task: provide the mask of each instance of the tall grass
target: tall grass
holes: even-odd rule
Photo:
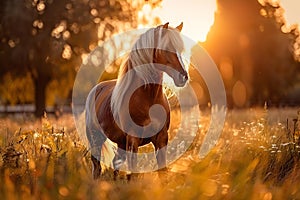
[[[18,118],[13,117],[0,119],[0,199],[265,199],[300,199],[300,192],[299,187],[300,183],[299,156],[300,148],[299,115],[295,109],[266,109],[233,110],[228,112],[223,132],[218,143],[206,157],[201,159],[197,156],[204,135],[208,128],[209,122],[209,112],[202,111],[199,127],[198,135],[190,148],[181,158],[169,166],[168,172],[156,172],[140,174],[138,179],[130,182],[123,178],[113,182],[112,170],[107,168],[101,179],[96,181],[92,180],[91,171],[90,154],[87,148],[83,146],[78,136],[71,116],[66,115],[59,119],[45,117],[41,120]],[[170,133],[172,139],[176,132],[178,115],[175,110]],[[149,152],[150,148],[143,148]]]

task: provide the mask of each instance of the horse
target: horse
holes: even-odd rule
[[[170,110],[168,102],[162,86],[163,77],[163,73],[168,74],[173,80],[177,87],[184,87],[189,78],[180,55],[184,49],[183,41],[180,35],[183,23],[175,28],[169,27],[169,23],[151,28],[141,35],[135,42],[125,61],[120,67],[117,79],[101,82],[94,87],[90,92],[86,101],[86,133],[91,151],[92,169],[93,178],[98,179],[101,175],[101,166],[100,162],[102,146],[107,138],[119,146],[113,159],[114,179],[117,177],[120,167],[120,161],[124,163],[127,159],[128,169],[134,173],[136,166],[138,148],[151,142],[154,146],[155,150],[158,169],[166,169],[166,147],[168,143],[168,131],[170,123]],[[165,111],[165,121],[161,122],[160,114],[150,112],[153,105],[160,105]],[[131,120],[138,126],[142,128],[138,131],[129,125]],[[151,135],[145,135],[143,129],[148,126]],[[128,108],[123,108],[126,98],[128,103]],[[129,111],[130,117],[125,115],[125,109]]]

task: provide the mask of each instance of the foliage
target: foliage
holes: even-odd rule
[[[135,1],[107,0],[92,0],[88,1],[84,0],[47,0],[43,1],[33,0],[27,0],[23,1],[15,0],[1,0],[0,17],[1,21],[0,26],[0,60],[1,64],[0,71],[1,76],[6,74],[7,72],[11,73],[16,77],[21,77],[29,73],[34,87],[34,95],[36,107],[36,115],[41,116],[45,109],[46,96],[45,92],[50,84],[58,90],[63,87],[67,92],[53,92],[52,87],[47,96],[60,96],[65,99],[70,96],[71,91],[76,72],[81,63],[81,56],[90,52],[102,41],[102,42],[113,34],[128,29],[137,27],[138,14],[145,2],[144,0]],[[161,1],[159,0],[148,2],[148,6],[155,6]]]
[[[286,27],[283,16],[284,10],[276,3],[269,1],[265,1],[249,0],[245,1],[231,0],[218,0],[218,9],[215,16],[215,21],[207,37],[207,41],[203,44],[218,66],[224,81],[228,98],[228,102],[231,107],[235,106],[239,107],[255,105],[261,105],[266,101],[273,105],[286,104],[291,103],[292,100],[287,96],[290,91],[299,80],[299,73],[300,67],[298,51],[299,51],[299,34],[297,27]]]
[[[77,137],[73,122],[70,116],[65,116],[58,120],[44,117],[41,123],[32,119],[22,120],[22,118],[1,119],[0,136],[0,153],[2,157],[0,161],[0,181],[5,184],[0,184],[0,197],[4,199],[20,198],[25,199],[158,199],[296,199],[300,197],[299,182],[299,123],[300,115],[296,116],[294,109],[281,110],[264,108],[266,109],[233,110],[228,113],[223,133],[217,146],[203,159],[198,159],[198,152],[203,136],[208,128],[210,120],[209,112],[203,111],[201,117],[198,136],[185,155],[170,166],[168,172],[140,174],[137,180],[128,182],[124,179],[113,181],[112,171],[108,169],[100,180],[96,181],[92,180],[89,153]],[[178,112],[174,110],[173,119],[177,122]],[[177,123],[173,123],[171,132],[176,131]],[[286,125],[286,117],[293,122]]]
[[[20,104],[24,104],[28,103],[33,102],[33,95],[32,97],[33,91],[33,83],[29,73],[25,74],[23,77],[14,77],[14,75],[10,73],[6,73],[2,78],[2,80],[0,83],[2,86],[0,89],[1,96],[0,97],[0,103],[3,104],[7,104],[8,102],[13,105]]]

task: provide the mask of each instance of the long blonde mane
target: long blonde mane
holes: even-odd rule
[[[159,75],[159,71],[155,67],[153,63],[154,53],[155,49],[160,49],[169,51],[174,52],[182,52],[184,47],[182,39],[178,30],[173,28],[165,29],[161,26],[150,29],[140,36],[133,46],[133,47],[127,58],[120,67],[117,81],[114,89],[112,93],[111,102],[111,106],[112,112],[114,117],[117,117],[122,105],[123,100],[128,90],[131,86],[136,80],[137,77],[144,82],[144,86],[154,81]],[[130,70],[133,70],[132,73],[126,73]]]

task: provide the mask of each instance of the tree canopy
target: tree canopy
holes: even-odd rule
[[[43,115],[48,98],[55,98],[58,96],[65,98],[70,94],[76,72],[82,61],[82,55],[86,54],[93,50],[99,43],[114,33],[127,29],[137,27],[137,23],[138,13],[142,6],[146,3],[153,7],[161,1],[159,0],[149,2],[145,0],[132,1],[128,0],[29,0],[2,0],[0,4],[0,17],[1,21],[0,26],[0,63],[1,61],[0,74],[3,82],[10,77],[19,78],[23,80],[29,77],[32,81],[24,81],[28,84],[32,84],[37,117]],[[24,85],[20,85],[19,88],[24,88]]]
[[[299,55],[297,55],[297,48],[299,48],[299,33],[297,27],[286,27],[283,15],[283,9],[277,4],[271,3],[267,1],[260,3],[256,0],[247,0],[243,1],[237,0],[217,0],[218,8],[215,14],[215,21],[208,34],[206,42],[202,44],[212,57],[217,65],[223,78],[227,94],[228,103],[231,107],[236,106],[241,107],[255,105],[263,105],[266,101],[274,105],[279,105],[283,103],[291,103],[292,100],[288,99],[288,94],[294,89],[295,83],[299,82],[299,74],[300,68],[299,61]]]

